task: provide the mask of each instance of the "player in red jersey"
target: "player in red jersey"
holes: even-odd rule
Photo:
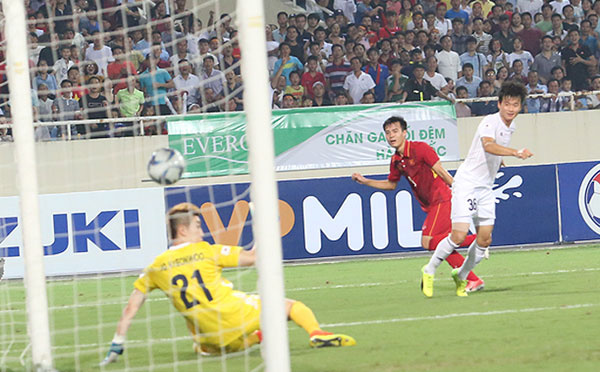
[[[434,149],[424,142],[407,141],[407,122],[401,117],[392,116],[384,122],[383,127],[388,144],[396,150],[391,159],[389,176],[387,180],[378,180],[368,179],[358,173],[352,174],[352,179],[361,184],[384,190],[394,190],[402,175],[406,176],[411,186],[414,195],[427,215],[422,228],[422,247],[428,250],[435,250],[439,242],[447,237],[452,229],[450,214],[451,210],[451,191],[449,187],[453,182],[453,178],[442,166],[439,158]],[[472,292],[483,289],[485,283],[472,272],[467,277],[468,282],[467,291]],[[464,261],[464,257],[454,250],[445,260],[454,268],[460,267]],[[460,246],[467,247],[472,243],[476,236],[470,234]]]

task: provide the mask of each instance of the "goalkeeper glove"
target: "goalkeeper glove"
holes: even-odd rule
[[[124,348],[122,343],[118,343],[112,342],[112,343],[108,352],[105,358],[100,364],[100,366],[104,366],[111,363],[116,362],[118,358],[118,356],[123,354]]]

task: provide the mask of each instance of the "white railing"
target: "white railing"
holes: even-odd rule
[[[135,130],[134,135],[145,135],[144,124],[148,124],[155,121],[165,121],[167,118],[172,119],[182,119],[188,116],[195,116],[209,113],[201,112],[199,113],[172,115],[160,115],[139,117],[127,118],[112,118],[79,120],[42,122],[36,122],[35,126],[62,127],[66,129],[66,134],[61,138],[54,138],[51,140],[64,140],[83,139],[83,137],[74,138],[71,126],[76,125],[107,124],[114,123],[133,123],[132,127],[124,130]],[[600,94],[600,89],[595,91],[561,92],[554,94],[549,93],[541,94],[530,94],[526,98],[550,98],[555,96],[562,97],[569,97],[569,105],[571,111],[575,111],[575,98],[596,94]],[[489,97],[483,97],[456,99],[455,102],[467,103],[497,101],[498,96],[491,96]],[[8,123],[4,124],[0,124],[0,129],[7,128],[11,128],[13,124]],[[238,111],[233,111],[232,114],[241,113]],[[89,128],[86,132],[90,133]]]

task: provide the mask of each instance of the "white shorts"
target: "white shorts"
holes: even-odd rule
[[[492,190],[488,188],[476,187],[468,185],[460,185],[455,182],[452,187],[452,202],[451,217],[452,223],[472,223],[476,226],[494,225],[495,219],[495,198]]]

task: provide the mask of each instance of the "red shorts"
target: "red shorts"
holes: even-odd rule
[[[450,216],[451,214],[451,201],[447,201],[432,206],[430,207],[422,227],[422,236],[433,236],[441,234],[450,234],[452,229],[452,224]]]

